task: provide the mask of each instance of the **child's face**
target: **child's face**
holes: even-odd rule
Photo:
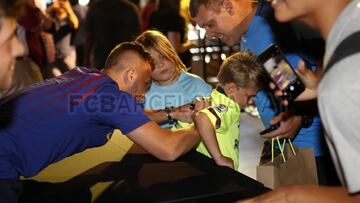
[[[155,63],[155,67],[153,71],[152,72],[152,79],[161,85],[171,84],[176,77],[178,73],[177,69],[176,71],[176,66],[169,60],[163,56],[158,52],[152,49],[149,50],[149,51],[153,58]]]
[[[229,83],[231,84],[226,84],[224,88],[227,95],[243,109],[247,107],[249,105],[253,104],[253,97],[257,94],[258,90],[259,89],[253,88],[241,88],[237,87],[234,83]]]

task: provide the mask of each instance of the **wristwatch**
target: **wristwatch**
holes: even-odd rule
[[[303,128],[307,128],[311,126],[313,121],[313,116],[309,115],[302,115],[301,126]]]
[[[169,121],[166,121],[170,124],[174,124],[176,121],[176,120],[172,118],[171,113],[173,109],[173,107],[165,107],[165,111],[167,115],[167,120]]]

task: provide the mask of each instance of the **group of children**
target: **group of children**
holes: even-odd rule
[[[185,128],[191,125],[195,125],[201,136],[202,141],[195,147],[197,151],[209,157],[213,158],[218,165],[227,166],[237,170],[238,166],[239,154],[238,147],[240,131],[239,127],[240,115],[241,110],[253,103],[253,98],[259,90],[263,88],[264,78],[264,70],[258,62],[255,55],[249,52],[239,52],[234,54],[226,59],[221,66],[218,75],[219,84],[212,90],[210,86],[198,76],[188,73],[170,43],[164,35],[157,31],[149,30],[141,34],[135,41],[142,43],[155,59],[155,68],[152,73],[152,77],[153,81],[149,90],[145,96],[145,112],[152,115],[157,114],[156,120],[165,128],[176,130],[180,128]],[[210,103],[206,98],[210,98]]]

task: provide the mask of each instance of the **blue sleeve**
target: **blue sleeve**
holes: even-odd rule
[[[270,126],[269,122],[272,118],[278,114],[277,110],[274,108],[272,103],[271,102],[271,96],[268,94],[272,94],[270,93],[264,90],[262,90],[258,92],[254,98],[254,101],[256,105],[262,121],[266,129],[267,128]]]
[[[269,46],[273,43],[277,42],[276,41],[276,38],[272,30],[272,29],[266,21],[265,19],[260,16],[254,16],[254,17],[248,29],[248,30],[241,39],[241,46],[240,44],[241,51],[250,51],[258,55]]]
[[[109,86],[105,86],[98,95],[100,96],[99,102],[101,110],[98,115],[99,121],[107,125],[117,129],[121,130],[123,134],[127,134],[132,131],[150,121],[150,119],[144,114],[143,109],[141,104],[137,102],[135,98],[129,94],[121,91],[116,88],[118,87]]]

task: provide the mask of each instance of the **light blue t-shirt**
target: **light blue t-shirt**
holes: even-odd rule
[[[177,107],[186,104],[190,103],[197,97],[208,97],[211,95],[212,87],[199,77],[193,74],[184,71],[180,73],[178,80],[174,83],[166,86],[162,86],[158,85],[154,82],[152,84],[150,90],[146,93],[145,98],[145,109],[157,110],[161,109],[165,109],[165,107]],[[160,126],[164,128],[169,128],[174,127],[166,122]]]
[[[261,11],[259,9],[262,9],[266,12],[263,7],[258,6],[258,9],[257,15],[255,15],[246,33],[242,36],[240,44],[242,51],[248,50],[255,53],[257,55],[259,54],[273,43],[279,43],[268,21],[261,15]],[[293,144],[298,147],[310,147],[314,149],[315,156],[319,156],[327,153],[325,141],[322,134],[321,122],[318,114],[313,117],[313,122],[311,126],[307,128],[301,128],[293,141]],[[273,117],[277,115],[279,111],[272,106],[270,93],[263,90],[258,92],[254,99],[256,105],[263,123],[266,128],[270,126],[269,122]],[[287,59],[294,68],[296,68],[299,61],[301,59],[298,54],[293,53],[285,52]],[[316,67],[312,67],[313,69]]]

